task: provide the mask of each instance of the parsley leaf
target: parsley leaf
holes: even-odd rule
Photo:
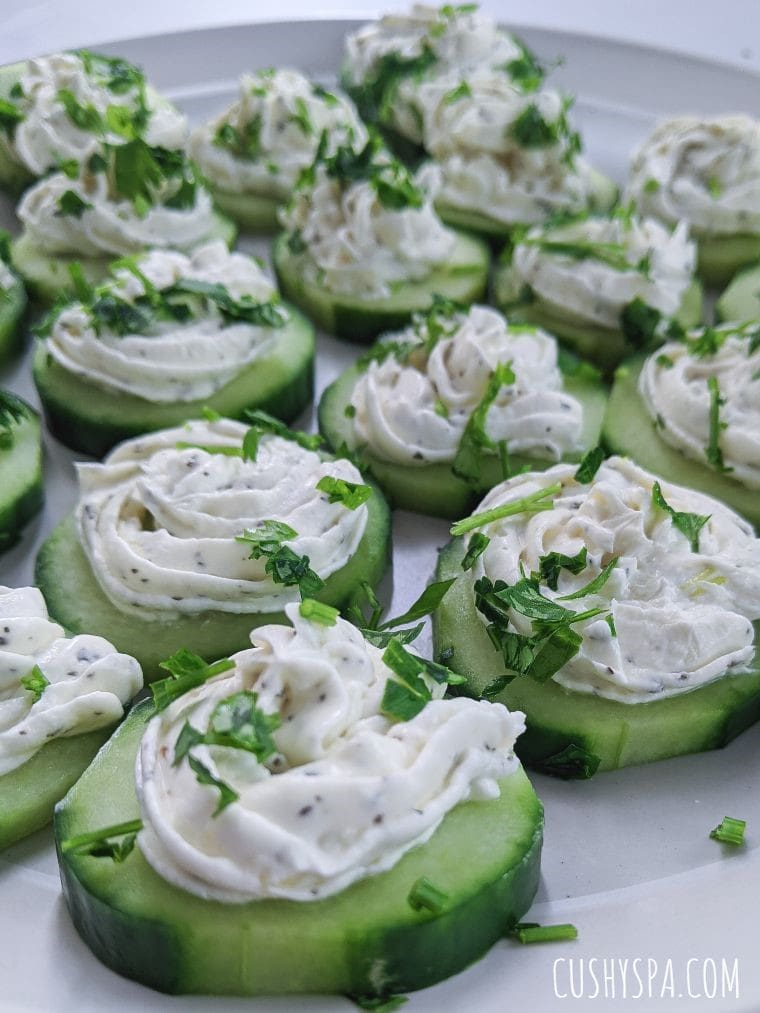
[[[195,774],[199,784],[211,786],[218,789],[220,793],[218,804],[212,816],[217,816],[228,806],[239,799],[239,794],[223,781],[214,776],[207,766],[192,755],[188,755],[188,764]]]
[[[475,532],[470,539],[467,550],[460,565],[465,572],[471,569],[479,557],[483,553],[490,543],[490,538],[480,532]]]
[[[666,502],[659,482],[655,481],[652,490],[652,498],[654,505],[670,515],[673,525],[688,538],[693,552],[699,552],[699,539],[701,530],[710,519],[710,515],[700,515],[692,513],[676,511],[673,507]]]
[[[580,484],[589,484],[594,478],[604,460],[606,455],[604,449],[600,446],[596,446],[587,452],[583,457],[574,475],[574,480]]]
[[[414,622],[430,614],[437,609],[451,586],[455,583],[455,578],[439,581],[429,585],[409,608],[406,612],[383,623],[379,628],[382,630],[395,627]]]
[[[171,673],[170,677],[153,683],[151,690],[156,711],[162,711],[180,696],[217,675],[234,668],[235,664],[230,658],[224,658],[210,664],[201,657],[185,648],[181,648],[170,657],[159,664],[159,667]]]
[[[721,422],[720,417],[720,408],[725,402],[720,393],[719,382],[716,376],[710,376],[707,380],[707,385],[710,398],[709,419],[709,441],[705,450],[706,458],[711,466],[722,473],[732,472],[733,468],[725,465],[722,451],[719,443],[721,431],[727,427],[727,423]]]
[[[300,603],[299,612],[302,617],[325,626],[335,626],[339,615],[339,610],[322,602],[313,599],[307,598]]]
[[[421,78],[428,69],[437,62],[437,58],[431,49],[425,45],[419,55],[411,57],[404,57],[395,52],[386,53],[379,59],[371,72],[360,85],[351,88],[352,95],[362,118],[370,122],[388,122],[392,119],[393,105],[393,97],[400,81],[407,77]]]
[[[620,316],[620,327],[626,341],[634,348],[645,348],[652,344],[657,334],[658,326],[661,320],[661,312],[648,304],[638,296],[623,307]]]
[[[308,434],[290,429],[283,423],[266,412],[260,410],[247,410],[245,414],[246,418],[251,424],[251,429],[247,435],[244,448],[248,459],[255,460],[260,439],[264,434],[269,433],[294,442],[303,448],[309,450],[317,450],[324,442],[320,434]]]
[[[536,92],[543,81],[545,74],[544,68],[533,53],[523,43],[518,42],[521,52],[520,56],[515,58],[504,65],[504,69],[511,79],[520,89],[525,94]]]
[[[543,580],[551,590],[557,591],[559,576],[562,569],[576,575],[583,571],[587,565],[587,549],[584,545],[575,556],[571,556],[554,551],[539,557],[539,569],[536,579]]]
[[[581,588],[572,593],[560,597],[558,600],[565,601],[576,600],[593,594],[597,594],[606,583],[618,562],[618,557],[612,557],[608,564],[603,568],[599,574],[588,583]]]
[[[510,363],[498,364],[491,377],[482,399],[469,418],[462,435],[452,467],[453,473],[475,488],[481,485],[481,469],[484,455],[497,451],[499,445],[485,432],[488,413],[503,387],[513,385],[517,380]]]
[[[23,121],[25,114],[12,102],[4,98],[0,98],[0,129],[11,136],[19,122]]]
[[[245,529],[242,535],[236,536],[236,541],[250,545],[249,559],[266,558],[265,572],[271,576],[274,583],[290,586],[298,586],[302,599],[312,597],[324,587],[324,581],[309,566],[309,557],[305,555],[299,556],[289,547],[282,542],[298,537],[297,532],[282,522],[267,520],[254,529]]]
[[[54,213],[58,216],[68,216],[80,218],[85,211],[93,207],[92,203],[85,200],[74,190],[68,189],[61,194],[57,201],[57,211]]]
[[[81,104],[71,89],[63,88],[57,92],[57,99],[63,106],[70,121],[81,130],[93,133],[103,132],[105,124],[103,118],[97,108],[91,104]]]
[[[316,486],[317,490],[324,492],[328,495],[329,503],[340,503],[350,510],[355,510],[369,499],[372,493],[371,487],[364,484],[353,483],[333,476],[325,475],[318,482]]]
[[[142,820],[136,819],[66,839],[61,844],[61,853],[68,854],[87,855],[93,857],[105,857],[110,858],[117,863],[123,862],[133,850],[137,834],[143,827]],[[116,842],[112,838],[122,838]]]
[[[34,702],[39,701],[46,687],[51,684],[37,664],[32,669],[30,673],[20,679],[20,685],[34,696]]]
[[[13,444],[14,434],[13,429],[26,418],[30,417],[30,410],[26,403],[9,391],[0,390],[0,449],[7,449]]]

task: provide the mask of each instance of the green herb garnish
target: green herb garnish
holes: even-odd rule
[[[535,577],[545,583],[552,590],[557,591],[560,573],[563,569],[575,575],[583,571],[587,565],[587,549],[584,545],[575,556],[571,556],[555,551],[539,557],[539,570]]]
[[[702,515],[685,512],[679,512],[666,502],[659,482],[655,481],[652,490],[652,498],[654,505],[670,515],[672,524],[688,538],[693,552],[699,552],[699,539],[702,528],[710,519],[710,515]]]
[[[423,876],[417,879],[413,885],[408,895],[408,902],[414,911],[426,910],[435,915],[441,915],[445,910],[449,900],[448,894],[436,887],[430,880]]]
[[[105,857],[110,858],[117,863],[123,862],[133,850],[137,833],[144,827],[141,819],[135,819],[87,833],[75,836],[64,840],[61,845],[62,854],[88,855],[92,857]],[[122,838],[116,842],[114,838]]]
[[[305,555],[299,556],[288,546],[284,545],[284,541],[298,537],[297,532],[284,523],[273,520],[264,520],[257,528],[244,530],[243,534],[236,536],[236,541],[250,546],[249,559],[266,558],[265,572],[271,576],[274,583],[298,587],[302,599],[312,597],[324,587],[324,582],[315,571],[311,570],[309,557]]]
[[[503,518],[524,513],[535,513],[553,509],[553,503],[551,498],[562,492],[562,484],[557,482],[528,495],[466,518],[455,523],[450,529],[452,536],[459,536]]]
[[[479,487],[481,480],[481,470],[484,457],[498,451],[498,445],[486,432],[487,415],[503,387],[513,385],[517,380],[509,362],[497,365],[488,383],[483,397],[472,413],[462,435],[452,467],[453,473],[472,486]]]
[[[613,557],[595,578],[581,588],[572,593],[559,597],[559,601],[577,600],[593,594],[598,594],[601,589],[606,583],[618,562],[618,557]]]
[[[638,296],[623,307],[620,316],[620,327],[626,341],[634,348],[645,348],[653,342],[657,335],[657,330],[662,317],[660,311],[652,307]]]
[[[74,190],[68,189],[61,194],[57,201],[57,211],[54,213],[58,216],[68,216],[80,218],[85,211],[93,207],[92,203],[85,200]]]
[[[739,846],[745,844],[745,839],[746,821],[730,817],[724,817],[720,824],[710,832],[710,838],[728,844],[735,846]]]
[[[20,679],[21,686],[27,691],[33,695],[35,703],[40,699],[44,691],[50,683],[38,665],[34,665],[30,673]]]
[[[190,767],[195,774],[199,784],[213,787],[219,790],[220,794],[218,804],[212,816],[217,817],[225,808],[239,799],[239,794],[225,782],[215,776],[206,765],[192,755],[188,755],[187,759]]]
[[[727,423],[720,421],[720,408],[725,404],[725,400],[721,395],[717,376],[710,376],[707,380],[707,385],[710,398],[709,419],[709,441],[705,451],[706,457],[710,465],[717,470],[723,473],[732,472],[733,468],[725,465],[722,451],[719,443],[721,431],[727,428]]]
[[[464,571],[470,570],[476,561],[489,545],[491,540],[487,536],[480,532],[475,532],[470,539],[467,551],[460,565]]]
[[[596,446],[588,451],[582,458],[580,463],[574,475],[575,482],[582,484],[589,484],[594,478],[604,460],[606,455],[604,449],[600,446]]]
[[[372,490],[369,485],[354,483],[332,476],[326,475],[319,480],[316,486],[317,490],[327,493],[329,503],[340,503],[349,510],[354,510],[366,502],[372,494]]]
[[[5,450],[12,446],[14,438],[14,428],[30,415],[30,410],[24,401],[9,391],[0,391],[0,450]]]
[[[300,615],[306,619],[324,626],[335,626],[339,615],[339,610],[322,602],[308,598],[301,601],[299,608]]]
[[[170,677],[151,684],[151,690],[156,711],[162,711],[180,696],[217,675],[234,668],[235,664],[230,658],[224,658],[209,664],[200,656],[185,648],[181,648],[170,657],[160,663],[159,667],[171,673]]]

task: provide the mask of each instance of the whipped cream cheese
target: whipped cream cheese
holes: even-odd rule
[[[108,87],[113,73],[108,63],[94,54],[89,57],[89,69],[81,56],[75,53],[60,53],[45,57],[29,60],[19,80],[23,95],[15,103],[24,116],[15,126],[11,139],[5,139],[5,146],[13,158],[36,176],[41,176],[65,160],[84,162],[105,143],[122,143],[123,137],[111,130],[105,131],[88,129],[75,124],[60,96],[61,91],[69,91],[80,107],[94,110],[103,117],[110,106],[119,107],[133,115],[139,111],[140,91],[137,85]],[[148,87],[143,97],[149,115],[143,133],[149,144],[179,149],[185,142],[187,125],[185,117]]]
[[[311,283],[316,283],[334,293],[367,298],[386,298],[394,283],[421,280],[447,260],[455,244],[455,235],[441,223],[432,205],[440,178],[432,165],[425,166],[417,175],[416,182],[424,196],[420,207],[407,206],[399,209],[384,206],[371,180],[360,180],[349,185],[329,176],[324,164],[315,166],[314,184],[297,190],[290,205],[280,211],[281,222],[289,232],[298,232],[307,252],[302,271]],[[389,162],[389,172],[394,164]]]
[[[327,154],[344,145],[362,147],[366,141],[366,131],[352,103],[343,95],[325,91],[295,70],[285,69],[242,75],[238,101],[211,122],[196,129],[191,136],[190,151],[204,174],[220,189],[234,193],[256,193],[282,200],[290,196],[300,173],[313,163],[323,132],[327,137]]]
[[[511,268],[515,290],[527,283],[544,305],[558,315],[611,328],[620,327],[620,315],[627,303],[639,298],[668,317],[676,313],[692,280],[696,258],[695,244],[690,240],[686,223],[679,223],[672,232],[656,220],[635,215],[589,217],[570,224],[549,228],[534,227],[515,248]],[[568,253],[552,249],[551,244],[566,244],[576,252]]]
[[[197,613],[209,610],[235,613],[273,613],[298,598],[298,588],[275,583],[265,571],[266,558],[248,559],[250,547],[235,538],[266,520],[282,521],[298,533],[285,543],[298,555],[308,555],[311,569],[324,579],[345,565],[357,549],[367,523],[367,505],[350,510],[315,488],[320,479],[327,475],[362,484],[360,472],[346,459],[322,460],[318,454],[280,436],[262,435],[255,461],[202,448],[240,448],[248,427],[228,419],[211,422],[199,420],[122,443],[101,463],[78,463],[80,498],[74,514],[80,541],[102,591],[120,611],[147,619],[170,619],[172,615]]]
[[[712,119],[681,117],[662,122],[633,156],[628,190],[642,211],[670,224],[686,220],[696,235],[715,236],[760,232],[760,121],[743,115],[733,115]]]
[[[95,322],[87,306],[75,301],[60,312],[45,343],[47,353],[64,369],[108,390],[121,391],[153,402],[168,403],[209,398],[253,362],[270,351],[276,341],[277,329],[227,320],[211,304],[185,322],[155,319],[145,333],[120,335]],[[247,295],[258,302],[267,302],[276,297],[275,287],[255,260],[241,253],[231,253],[220,239],[195,250],[189,257],[175,251],[153,250],[138,259],[139,271],[159,292],[182,280],[194,280],[223,285],[235,300]],[[101,291],[109,291],[130,302],[146,294],[142,281],[126,269],[117,269],[112,280]]]
[[[381,650],[367,643],[357,629],[340,618],[330,627],[303,619],[296,604],[285,609],[294,628],[270,625],[252,632],[253,648],[234,655],[235,668],[181,697],[148,724],[136,762],[136,783],[144,825],[137,842],[146,859],[163,878],[204,898],[236,903],[272,896],[307,901],[337,893],[359,879],[390,869],[407,851],[430,838],[448,811],[464,800],[498,798],[498,781],[518,768],[512,747],[525,726],[522,713],[511,714],[501,705],[467,699],[432,699],[412,720],[393,723],[380,712],[385,685],[392,672],[383,663]],[[262,764],[250,752],[224,746],[197,745],[191,754],[240,796],[215,816],[218,790],[199,784],[186,759],[174,765],[177,739],[186,722],[204,733],[216,704],[243,690],[257,693],[257,708],[282,719],[273,737],[277,752]]]
[[[118,653],[108,641],[98,636],[83,635],[67,638],[62,627],[50,620],[41,592],[33,587],[14,589],[0,586],[0,776],[18,768],[38,752],[47,742],[60,737],[69,737],[97,730],[116,722],[123,716],[124,706],[142,687],[142,671],[133,657]],[[37,665],[48,682],[35,700],[36,694],[23,686],[21,680],[31,674]]]
[[[382,362],[372,361],[353,389],[351,402],[355,410],[353,421],[356,444],[364,444],[380,458],[408,466],[453,461],[469,418],[484,396],[495,367],[510,363],[516,383],[503,387],[487,414],[485,428],[493,442],[507,441],[509,452],[555,460],[578,448],[583,422],[582,404],[562,390],[562,376],[557,364],[557,344],[553,337],[534,327],[510,326],[499,312],[484,306],[476,306],[446,321],[447,331],[425,355],[426,328],[422,321],[388,339],[414,345],[404,362],[392,354]]]
[[[760,489],[760,348],[752,348],[758,333],[758,324],[730,325],[715,326],[716,346],[712,354],[696,355],[688,342],[669,342],[646,360],[639,378],[639,390],[649,415],[656,424],[659,437],[686,456],[708,467],[706,452],[710,438],[710,418],[711,396],[707,381],[714,376],[719,383],[720,405],[718,442],[729,477],[752,489]],[[691,332],[691,341],[697,341],[703,332]]]
[[[152,204],[143,214],[139,214],[132,201],[111,195],[106,175],[85,173],[73,181],[63,173],[53,173],[26,191],[16,211],[33,242],[44,249],[48,255],[57,253],[83,257],[106,257],[132,254],[148,247],[173,248],[188,251],[210,239],[217,228],[211,196],[204,186],[196,186],[194,204],[186,208],[176,208],[160,203]],[[66,191],[72,191],[86,205],[79,214],[62,214],[59,203]]]
[[[518,475],[493,489],[480,504],[478,513],[531,494],[559,482],[563,486],[548,510],[505,517],[479,529],[491,539],[467,579],[474,581],[483,576],[516,584],[523,572],[539,571],[540,557],[554,551],[573,556],[586,547],[588,566],[577,575],[561,570],[556,592],[541,583],[541,594],[554,601],[587,585],[614,557],[619,560],[598,592],[559,604],[578,613],[600,606],[611,614],[615,633],[602,614],[576,623],[572,628],[584,637],[579,651],[553,678],[567,689],[634,704],[676,696],[712,682],[725,674],[746,672],[754,656],[753,622],[760,618],[760,544],[750,525],[727,507],[708,496],[659,480],[625,458],[613,457],[602,463],[590,485],[574,482],[575,466],[560,464],[544,472]],[[699,534],[698,551],[692,551],[689,539],[673,525],[670,515],[652,502],[653,482],[659,481],[665,501],[676,511],[710,515]],[[511,620],[518,632],[529,635],[532,626],[525,616],[511,609]]]

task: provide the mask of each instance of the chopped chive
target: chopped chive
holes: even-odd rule
[[[310,598],[306,598],[300,603],[299,610],[301,616],[312,621],[325,626],[335,626],[339,614],[339,610],[322,602]]]
[[[704,452],[710,465],[720,472],[730,472],[734,469],[725,465],[722,451],[719,443],[720,433],[728,425],[720,420],[720,407],[725,403],[725,399],[721,396],[718,379],[714,376],[710,376],[707,381],[710,398],[709,421],[709,442]]]
[[[598,593],[607,581],[618,562],[618,557],[613,557],[610,561],[595,578],[581,588],[570,594],[559,597],[558,601],[565,601],[574,600]]]
[[[429,880],[423,876],[414,883],[408,895],[408,904],[416,911],[426,910],[436,915],[440,915],[445,911],[449,898],[447,894],[438,888]]]
[[[109,857],[115,862],[122,863],[133,849],[137,833],[142,829],[143,823],[141,819],[132,820],[66,839],[61,844],[61,854],[68,854],[72,853],[94,857]],[[113,841],[112,838],[121,838],[121,841]]]
[[[739,846],[745,844],[745,839],[746,821],[729,817],[724,817],[720,824],[710,832],[710,838],[728,844],[735,846]]]
[[[518,923],[513,930],[514,937],[523,944],[572,940],[576,939],[578,935],[576,927],[571,924],[562,924],[543,926],[532,923]]]
[[[490,544],[490,540],[487,536],[480,532],[476,532],[470,540],[467,551],[462,561],[461,566],[464,571],[471,569],[475,562]]]
[[[450,529],[450,533],[455,537],[503,518],[523,513],[534,513],[553,509],[553,502],[547,502],[548,498],[561,493],[562,485],[558,482],[529,495],[464,519],[455,523]]]
[[[456,579],[452,578],[447,580],[439,581],[429,585],[406,612],[383,623],[379,628],[383,630],[414,622],[425,617],[435,611]]]

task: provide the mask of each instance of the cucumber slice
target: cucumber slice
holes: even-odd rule
[[[760,235],[745,234],[740,235],[704,238],[698,238],[698,265],[697,272],[707,285],[716,286],[726,285],[744,267],[760,259]]]
[[[155,403],[131,394],[106,389],[66,371],[47,352],[43,341],[38,342],[33,363],[33,375],[43,406],[48,427],[67,446],[99,458],[122,440],[147,432],[171,427],[202,416],[203,407],[210,407],[227,418],[242,419],[246,409],[262,409],[287,422],[295,418],[312,399],[315,340],[312,325],[299,313],[288,306],[291,319],[285,327],[275,331],[276,343],[270,352],[255,361],[213,395],[200,401],[169,403]]]
[[[43,501],[41,426],[38,414],[28,405],[28,414],[12,426],[13,442],[6,450],[0,447],[0,552],[16,544],[23,528],[40,509]]]
[[[733,321],[737,322],[760,319],[760,265],[755,265],[743,271],[736,276],[717,301],[716,306],[716,315],[719,321]]]
[[[165,621],[143,620],[121,613],[103,593],[94,575],[77,536],[73,515],[69,515],[56,527],[40,549],[36,562],[35,581],[45,597],[50,616],[72,633],[86,632],[106,637],[118,651],[131,654],[141,663],[146,683],[162,674],[158,664],[183,646],[208,659],[222,657],[250,647],[249,631],[264,624],[287,622],[283,612],[237,614],[211,611],[194,614],[168,613]],[[362,581],[377,586],[388,564],[390,547],[390,512],[379,491],[374,490],[367,503],[369,514],[365,532],[356,552],[344,566],[326,579],[324,587],[316,598],[341,609],[348,607],[360,594]]]
[[[487,209],[480,211],[467,209],[437,201],[435,207],[442,220],[451,227],[465,230],[490,239],[497,238],[507,239],[516,226],[507,224],[488,215]],[[619,190],[614,182],[599,171],[591,169],[592,191],[590,195],[588,209],[593,212],[607,213],[617,201]]]
[[[116,255],[96,258],[62,254],[48,255],[24,232],[11,243],[11,258],[14,267],[26,282],[29,292],[39,301],[46,304],[53,303],[62,294],[74,294],[69,269],[71,263],[77,261],[81,266],[85,279],[91,284],[98,284],[105,280],[109,273],[109,265]],[[234,244],[237,232],[235,225],[222,214],[215,213],[214,231],[207,240],[221,239],[230,247]]]
[[[277,213],[280,206],[288,201],[261,194],[232,192],[217,188],[209,183],[214,199],[215,206],[245,231],[260,234],[272,235],[278,232],[280,228]]]
[[[22,165],[17,161],[9,144],[4,131],[0,131],[0,189],[15,197],[34,181],[33,175]],[[0,98],[9,100],[12,87],[19,79],[24,68],[24,63],[15,63],[0,67]]]
[[[503,479],[501,468],[496,456],[487,460],[483,469],[481,490],[477,491],[455,475],[449,464],[438,463],[415,467],[388,462],[376,457],[366,447],[360,450],[362,464],[378,483],[393,507],[448,518],[455,518],[467,515],[485,490],[491,488]],[[318,408],[319,428],[335,452],[343,443],[355,450],[356,442],[352,421],[345,414],[345,408],[350,403],[353,390],[364,369],[358,363],[346,371],[324,391]],[[598,444],[606,402],[606,389],[599,383],[584,376],[570,373],[565,378],[565,391],[583,402],[584,415],[583,446],[577,454],[569,455],[567,460],[579,460],[586,451]],[[542,469],[556,462],[541,461],[522,455],[510,455],[510,469],[515,473],[523,468]]]
[[[349,340],[367,343],[384,331],[399,329],[408,323],[414,313],[428,309],[435,293],[467,305],[482,298],[486,290],[490,258],[488,247],[481,240],[457,232],[456,245],[447,263],[434,271],[423,281],[402,283],[390,296],[380,299],[364,299],[330,293],[322,287],[304,280],[300,258],[289,251],[285,233],[274,240],[273,261],[279,285],[284,297],[298,306],[323,330]]]
[[[54,807],[86,769],[100,747],[108,738],[111,732],[110,728],[67,738],[61,738],[48,743],[24,764],[0,777],[0,851],[45,826],[52,820]]]
[[[27,306],[27,299],[25,287],[19,278],[11,287],[0,293],[0,364],[4,364],[20,352],[23,344],[23,333],[20,325]]]
[[[569,319],[542,303],[540,299],[528,304],[518,304],[522,284],[508,264],[496,269],[493,283],[495,304],[514,322],[521,321],[541,327],[560,338],[579,355],[595,364],[606,373],[610,373],[622,360],[636,351],[628,342],[620,330]],[[700,283],[695,279],[686,290],[679,310],[674,316],[685,328],[695,327],[701,322],[703,293]]]
[[[449,813],[431,839],[402,858],[393,869],[355,884],[335,896],[314,902],[268,900],[236,905],[202,900],[167,883],[145,862],[138,845],[122,864],[59,850],[66,839],[140,816],[134,788],[134,760],[149,710],[143,705],[135,709],[55,812],[55,829],[64,895],[76,929],[97,957],[116,972],[165,992],[251,995],[300,992],[386,994],[424,987],[459,971],[484,953],[528,909],[537,887],[543,821],[541,804],[521,769],[502,782],[499,800],[464,803]],[[447,909],[439,916],[413,911],[407,900],[411,886],[424,875],[448,895]]]
[[[671,482],[703,492],[720,500],[745,517],[756,527],[760,527],[760,497],[757,492],[699,462],[685,456],[662,440],[638,392],[638,379],[646,357],[641,355],[630,360],[618,369],[610,395],[602,429],[603,441],[612,453],[628,456],[654,474],[666,475]]]
[[[517,753],[525,764],[540,771],[565,777],[588,776],[580,762],[574,771],[572,760],[560,762],[557,755],[573,746],[598,758],[601,771],[722,747],[760,718],[760,658],[756,657],[750,674],[725,676],[713,683],[676,697],[640,704],[626,704],[568,690],[551,680],[545,683],[519,676],[495,697],[510,709],[526,712],[527,730],[517,741]],[[463,541],[455,538],[440,554],[436,579],[458,578],[433,616],[434,655],[451,646],[454,652],[447,663],[468,679],[468,691],[478,694],[505,670],[503,659],[491,642],[475,608],[471,585],[462,575]]]

